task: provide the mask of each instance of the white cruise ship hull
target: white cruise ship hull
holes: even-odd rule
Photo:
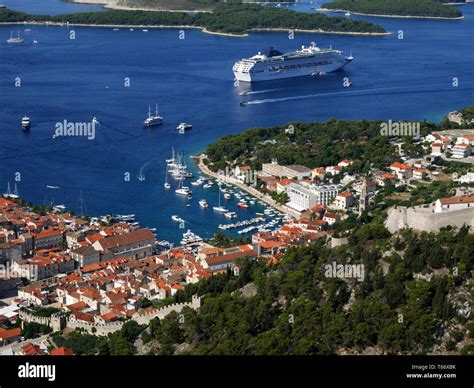
[[[315,76],[321,73],[328,73],[336,71],[343,68],[347,64],[352,61],[345,59],[341,61],[333,62],[332,64],[316,66],[300,67],[277,70],[276,71],[269,67],[265,69],[260,69],[255,71],[252,69],[248,72],[238,71],[234,70],[234,77],[240,82],[257,82],[291,78],[309,76]]]
[[[315,76],[336,71],[342,68],[353,60],[352,56],[347,57],[343,55],[342,51],[331,49],[320,49],[313,41],[309,47],[302,46],[302,49],[291,52],[282,53],[272,47],[268,49],[266,54],[259,53],[249,58],[245,58],[235,63],[232,70],[236,79],[242,82],[257,82],[308,76]]]

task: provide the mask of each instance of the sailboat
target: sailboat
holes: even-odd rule
[[[19,44],[24,42],[24,39],[20,37],[20,34],[18,30],[18,35],[17,37],[13,37],[13,33],[11,31],[11,35],[10,37],[7,41],[7,43],[14,44]]]
[[[171,187],[170,183],[168,181],[168,170],[166,167],[166,172],[165,179],[164,188],[166,189],[170,189]]]
[[[19,197],[17,186],[15,182],[14,190],[13,194],[10,187],[10,183],[8,181],[7,188],[7,192],[5,193],[4,194],[5,197],[8,197],[14,199],[19,198]]]
[[[152,116],[151,113],[151,108],[149,105],[148,118],[144,120],[144,124],[147,128],[148,127],[159,125],[163,123],[163,117],[158,114],[158,104],[156,104],[156,109],[155,116]]]
[[[219,189],[219,206],[214,206],[213,209],[214,210],[218,212],[222,212],[223,213],[228,212],[228,211],[225,207],[221,206],[221,192]]]

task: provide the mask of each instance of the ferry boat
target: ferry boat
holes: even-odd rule
[[[163,123],[163,117],[158,114],[158,105],[156,105],[156,109],[155,114],[153,117],[151,114],[151,108],[149,105],[148,118],[144,120],[144,124],[146,127],[150,127],[159,125]]]
[[[199,202],[199,206],[202,208],[206,208],[208,207],[208,203],[207,203],[206,199],[201,199]]]
[[[318,48],[313,41],[309,47],[302,46],[300,50],[283,53],[272,47],[268,49],[264,54],[260,52],[249,58],[245,58],[236,62],[233,67],[234,76],[238,81],[249,82],[265,81],[277,79],[300,77],[322,72],[327,73],[341,69],[353,60],[352,56],[344,56],[342,51],[332,49],[332,48]]]
[[[24,116],[21,121],[21,125],[24,131],[29,129],[31,124],[30,119],[28,116]]]
[[[12,44],[20,44],[24,42],[24,39],[20,37],[20,34],[18,30],[18,34],[17,37],[13,37],[13,33],[11,32],[10,38],[7,41],[7,43]]]

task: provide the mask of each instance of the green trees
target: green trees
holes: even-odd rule
[[[30,339],[35,338],[42,335],[47,334],[52,332],[52,329],[48,326],[36,323],[37,322],[24,322],[23,325],[22,334],[26,339]]]
[[[346,18],[331,17],[321,14],[310,14],[297,12],[286,9],[269,8],[254,4],[235,4],[230,3],[220,5],[211,13],[201,13],[191,14],[183,12],[170,12],[110,10],[106,12],[82,13],[52,16],[42,15],[31,15],[6,9],[0,9],[0,22],[49,21],[62,23],[109,25],[136,25],[159,26],[190,26],[203,27],[210,31],[239,34],[243,34],[254,28],[271,28],[302,29],[346,32],[371,32],[382,33],[386,31],[383,27],[364,21],[350,20]]]
[[[277,158],[280,164],[300,164],[311,168],[338,164],[342,159],[363,160],[354,167],[361,171],[368,170],[369,166],[382,167],[398,159],[395,148],[390,145],[388,137],[380,136],[380,121],[345,121],[332,119],[322,123],[317,122],[307,123],[292,123],[295,129],[295,136],[290,138],[284,131],[284,127],[254,128],[236,135],[229,135],[221,138],[215,143],[209,145],[206,151],[211,169],[225,168],[227,163],[232,163],[236,160],[238,164],[249,164],[254,169],[260,169],[262,163],[269,163],[272,158]]]
[[[441,333],[454,321],[458,325],[467,322],[454,311],[450,298],[472,274],[472,235],[464,228],[458,231],[444,230],[437,234],[429,233],[416,234],[406,230],[397,237],[390,237],[385,229],[374,221],[363,227],[357,226],[348,245],[334,249],[329,249],[323,238],[313,245],[289,249],[278,264],[270,267],[258,261],[242,263],[239,277],[230,273],[214,276],[187,287],[176,295],[178,301],[188,300],[194,292],[203,296],[202,306],[198,311],[183,309],[183,317],[173,314],[151,324],[152,335],[161,343],[161,354],[175,354],[179,343],[193,344],[186,353],[221,355],[256,354],[265,355],[288,354],[333,354],[344,349],[362,353],[369,347],[375,347],[387,353],[428,353],[440,340]],[[367,271],[364,281],[359,282],[354,279],[325,278],[323,265],[334,261],[340,263],[362,263]],[[430,266],[430,257],[442,257],[441,267],[446,275],[435,275]],[[239,290],[251,281],[258,290],[255,296],[245,298]],[[455,264],[459,266],[462,259],[464,269],[454,277],[449,266]],[[381,257],[389,266],[385,273],[381,267]],[[381,256],[386,250],[394,252],[389,256]],[[455,350],[457,341],[453,342],[450,346]],[[468,353],[471,349],[467,348],[462,351]],[[376,245],[383,240],[386,244]]]
[[[278,204],[282,205],[286,204],[289,200],[288,194],[287,193],[283,191],[284,192],[278,193],[275,192],[271,193],[271,198]]]
[[[409,0],[337,0],[330,3],[324,4],[324,7],[330,9],[344,10],[366,14],[389,15],[412,16],[445,17],[452,18],[459,17],[463,14],[457,9],[440,4],[441,1],[423,0],[417,0],[416,2]]]

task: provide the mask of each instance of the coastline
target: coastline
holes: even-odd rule
[[[236,179],[229,177],[220,175],[211,171],[203,162],[206,156],[203,152],[202,154],[190,157],[195,163],[198,168],[203,174],[219,180],[221,181],[238,187],[242,190],[255,197],[259,200],[274,208],[279,211],[283,213],[291,216],[299,220],[301,213],[287,206],[280,205],[268,196],[260,192],[254,188],[244,184]]]
[[[249,30],[257,32],[259,31],[264,32],[286,32],[290,31],[308,33],[330,34],[347,35],[375,36],[382,36],[391,35],[392,33],[388,31],[384,32],[356,32],[346,31],[348,32],[342,31],[328,31],[320,29],[314,30],[299,29],[283,28],[253,28]]]
[[[448,17],[424,16],[406,15],[383,14],[371,14],[358,12],[354,12],[349,10],[337,9],[333,9],[321,8],[322,11],[341,13],[345,13],[348,12],[355,15],[390,18],[416,19],[420,19],[451,20],[458,20],[466,18],[464,15],[460,17],[456,17],[452,18]]]
[[[81,4],[96,5],[100,5],[108,9],[119,10],[142,11],[168,12],[173,12],[196,13],[212,13],[212,10],[200,9],[187,10],[175,9],[159,8],[161,9],[155,8],[133,7],[122,5],[118,5],[115,1],[109,2],[105,0],[64,0],[71,3]]]
[[[60,22],[44,21],[23,21],[21,22],[0,22],[0,25],[30,25],[63,26],[88,27],[107,28],[135,28],[158,29],[163,29],[170,28],[174,29],[178,28],[185,29],[198,29],[207,34],[231,37],[249,37],[249,32],[240,34],[209,31],[206,27],[187,25],[147,25],[101,24],[64,23]],[[348,35],[373,36],[382,36],[391,35],[392,33],[387,31],[387,32],[374,33],[370,32],[349,32],[339,31],[311,30],[284,28],[251,28],[250,32],[286,32],[291,31],[309,33],[329,34]]]

